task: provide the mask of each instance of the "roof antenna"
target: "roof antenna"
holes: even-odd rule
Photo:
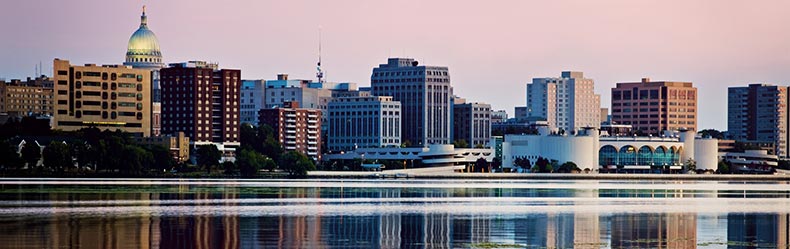
[[[324,83],[323,79],[324,77],[324,72],[322,71],[321,64],[321,52],[322,48],[321,43],[321,26],[319,26],[318,35],[318,54],[317,71],[316,76],[318,80],[319,83]]]

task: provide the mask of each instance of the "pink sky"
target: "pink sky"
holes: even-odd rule
[[[486,102],[513,115],[513,107],[525,105],[525,85],[534,77],[558,76],[562,70],[582,71],[596,82],[596,91],[602,95],[602,107],[609,107],[609,92],[616,82],[637,81],[644,76],[659,80],[691,81],[700,89],[699,120],[700,128],[726,129],[726,87],[764,81],[786,86],[790,81],[790,15],[790,1],[632,1],[451,1],[257,1],[55,1],[31,0],[2,2],[0,53],[0,77],[9,79],[33,76],[35,64],[41,60],[50,71],[52,58],[59,57],[77,63],[119,64],[123,61],[128,38],[138,25],[141,5],[146,4],[150,27],[158,37],[165,61],[204,60],[219,62],[221,67],[240,68],[245,79],[274,79],[277,73],[288,73],[294,78],[314,78],[318,27],[323,29],[324,66],[329,81],[352,81],[367,86],[372,68],[390,57],[414,57],[424,64],[449,66],[456,94],[473,101]]]

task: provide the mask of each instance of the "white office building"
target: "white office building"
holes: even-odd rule
[[[242,83],[240,101],[240,121],[242,124],[246,123],[254,126],[258,126],[258,111],[264,108],[265,86],[265,80],[243,80]]]
[[[539,118],[547,121],[551,131],[561,130],[568,132],[577,131],[585,127],[600,127],[600,96],[594,93],[594,81],[583,77],[583,73],[579,72],[563,71],[560,78],[534,78],[532,83],[527,85],[527,114],[528,118]]]
[[[399,147],[401,143],[401,104],[388,96],[368,96],[364,97],[338,97],[328,104],[329,122],[329,127],[327,147],[329,151],[350,151],[359,148]]]

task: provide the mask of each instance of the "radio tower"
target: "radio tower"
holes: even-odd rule
[[[316,76],[317,78],[319,83],[324,83],[323,79],[324,77],[324,73],[321,68],[321,28],[319,25],[319,33],[318,54],[317,71]]]

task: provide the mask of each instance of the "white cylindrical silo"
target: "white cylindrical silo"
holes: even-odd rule
[[[694,146],[694,159],[696,162],[696,170],[717,170],[718,164],[718,140],[709,138],[703,138],[701,139],[695,139]]]
[[[689,130],[681,130],[679,136],[680,134],[680,140],[683,144],[683,149],[680,156],[681,164],[685,164],[689,159],[695,159],[694,151],[695,153],[695,140],[696,132]]]

